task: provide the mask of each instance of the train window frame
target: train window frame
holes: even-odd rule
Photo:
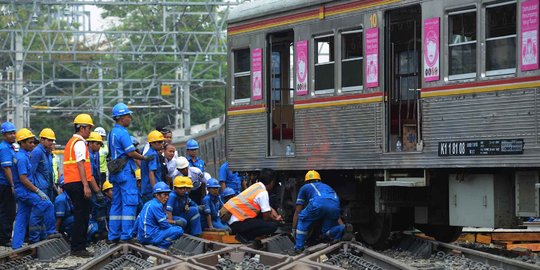
[[[484,22],[482,26],[484,27],[483,29],[485,49],[484,50],[484,63],[485,74],[487,77],[507,75],[511,75],[516,74],[517,70],[518,60],[517,54],[518,46],[518,34],[517,36],[518,28],[518,10],[517,1],[507,1],[503,2],[485,5],[483,9]],[[507,35],[492,37],[488,38],[489,23],[488,18],[488,9],[495,8],[509,5],[514,5],[515,15],[515,26],[513,35]],[[488,52],[488,42],[497,40],[508,39],[512,38],[514,39],[514,68],[508,68],[489,70],[487,68],[487,60],[489,59]]]
[[[472,7],[470,5],[469,7],[457,10],[456,9],[448,11],[446,16],[447,26],[446,47],[448,56],[447,67],[447,73],[449,81],[462,80],[475,79],[478,75],[478,55],[479,49],[478,43],[479,39],[478,32],[478,8],[475,6]],[[474,55],[475,59],[475,72],[464,73],[460,74],[450,74],[451,70],[451,47],[465,46],[470,44],[474,44],[475,51]],[[474,28],[476,39],[471,41],[467,41],[456,43],[457,42],[450,43],[452,42],[451,33],[451,17],[455,15],[460,15],[466,13],[474,13],[475,20],[475,24]]]
[[[238,48],[232,50],[233,59],[232,63],[233,75],[234,80],[232,83],[232,95],[234,100],[233,104],[243,104],[250,103],[251,99],[251,48]],[[237,94],[237,89],[236,82],[237,78],[245,78],[246,76],[249,82],[247,90],[248,96],[247,98],[239,98],[241,99],[236,98]],[[249,70],[244,70],[237,72],[237,62],[238,58],[237,53],[244,52],[247,51],[249,59]]]
[[[336,57],[336,42],[335,33],[325,34],[314,35],[312,39],[313,49],[312,48],[313,66],[313,84],[314,94],[316,95],[333,94],[335,91],[336,75],[335,77]],[[316,89],[316,85],[317,79],[316,73],[317,67],[326,66],[331,66],[333,67],[331,69],[333,73],[332,79],[333,83],[332,82],[333,87],[331,88],[320,89]],[[327,38],[331,38],[332,44],[329,49],[328,58],[329,56],[329,61],[321,63],[318,62],[319,58],[317,40],[320,39],[324,39]]]
[[[362,25],[358,28],[349,30],[345,30],[341,31],[339,36],[340,42],[340,52],[339,56],[340,60],[340,75],[339,82],[341,91],[345,92],[362,91],[364,88],[364,73],[363,69],[364,61],[364,48],[363,44],[364,40],[364,29]],[[360,59],[360,64],[362,68],[362,72],[359,74],[363,84],[352,86],[343,87],[343,77],[344,73],[343,70],[343,62],[349,62],[356,61]],[[344,48],[344,44],[343,40],[345,35],[357,34],[360,33],[360,38],[361,38],[360,42],[361,50],[360,48],[361,57],[345,58]]]

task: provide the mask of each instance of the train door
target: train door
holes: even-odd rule
[[[291,30],[287,31],[274,33],[268,35],[268,44],[267,48],[269,48],[267,74],[268,82],[270,91],[267,91],[267,116],[269,132],[268,133],[268,156],[290,156],[294,155],[294,110],[293,97],[294,93],[293,84],[293,80],[294,32]]]
[[[419,5],[413,5],[386,12],[385,48],[386,62],[385,76],[386,80],[386,120],[387,134],[386,151],[417,151],[417,145],[421,124],[419,96],[420,77],[421,31],[421,9]]]

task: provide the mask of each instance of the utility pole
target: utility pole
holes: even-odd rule
[[[15,108],[15,113],[13,121],[16,127],[19,129],[27,126],[27,122],[24,116],[24,108],[23,85],[23,41],[22,37],[20,33],[15,33],[15,52],[16,50],[15,59],[15,66],[14,95],[13,104]]]
[[[182,70],[181,86],[183,94],[183,111],[184,129],[189,129],[191,125],[190,122],[190,83],[191,81],[190,76],[189,65],[189,61],[188,59],[184,59],[182,63],[183,63]]]

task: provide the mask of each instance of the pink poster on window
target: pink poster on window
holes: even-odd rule
[[[439,17],[424,20],[424,29],[423,50],[424,72],[424,81],[428,82],[431,81],[436,81],[440,79],[439,74],[440,69],[439,64],[439,46],[440,42],[439,21]]]
[[[251,60],[252,58],[252,100],[256,101],[257,100],[261,100],[262,98],[262,48],[253,48],[252,51]]]
[[[529,0],[521,3],[521,52],[520,57],[521,69],[522,71],[538,69],[538,33],[539,11],[539,0]]]
[[[308,40],[301,40],[296,42],[295,48],[296,52],[296,59],[295,63],[296,69],[296,94],[300,96],[308,94],[308,87],[307,89],[308,81]]]
[[[378,55],[379,47],[378,40],[379,28],[371,28],[366,30],[365,44],[366,52],[366,86],[369,88],[378,87],[379,83],[378,78],[378,68],[379,64],[378,59]]]

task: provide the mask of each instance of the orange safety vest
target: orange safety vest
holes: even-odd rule
[[[242,192],[238,195],[230,199],[224,206],[226,209],[240,221],[250,218],[254,218],[259,214],[261,209],[259,205],[255,203],[255,197],[262,192],[264,192],[267,190],[259,183],[255,183]]]
[[[81,179],[76,162],[74,147],[75,143],[82,140],[80,137],[73,136],[66,145],[64,152],[63,170],[64,172],[64,184],[76,182],[81,182]],[[87,181],[91,181],[93,179],[92,174],[90,159],[89,151],[87,146],[86,148],[86,152],[84,165],[86,176]]]

